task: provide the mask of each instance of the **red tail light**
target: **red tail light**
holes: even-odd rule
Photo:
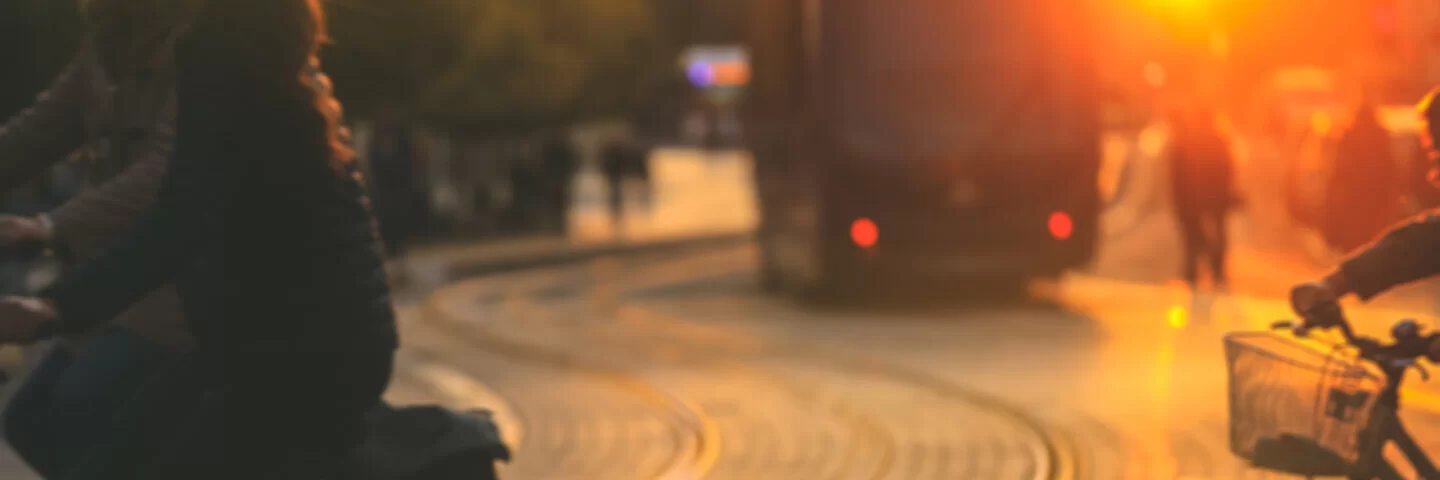
[[[1074,226],[1071,218],[1066,212],[1056,212],[1051,214],[1048,223],[1049,232],[1054,239],[1059,240],[1067,240],[1073,233]]]
[[[851,226],[850,233],[852,241],[859,247],[864,248],[872,248],[877,244],[879,236],[879,230],[877,225],[871,220],[867,218],[859,218],[854,221]]]

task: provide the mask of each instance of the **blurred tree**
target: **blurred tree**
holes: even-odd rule
[[[607,115],[632,115],[671,74],[669,62],[656,48],[651,0],[330,0],[327,6],[333,43],[326,53],[326,69],[336,80],[337,92],[353,117],[364,118],[385,110],[448,129],[486,133],[519,130]],[[0,116],[7,117],[27,105],[71,57],[83,32],[76,0],[0,0],[0,62],[7,74],[0,76]]]
[[[473,26],[479,3],[462,0],[333,0],[326,4],[332,43],[325,53],[325,69],[336,81],[336,92],[352,116],[363,118],[384,111],[410,109],[418,93],[456,66],[466,48],[463,40]]]
[[[327,54],[327,68],[336,78],[338,92],[354,114],[362,117],[380,111],[391,112],[453,131],[478,134],[517,132],[604,115],[630,114],[656,82],[661,68],[667,67],[653,47],[653,26],[647,0],[334,0],[331,4],[333,46]]]

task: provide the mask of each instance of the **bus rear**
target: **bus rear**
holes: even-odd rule
[[[1091,259],[1098,227],[1099,114],[1098,97],[1085,35],[1073,26],[1084,23],[1075,2],[1048,0],[887,0],[823,0],[812,4],[808,24],[812,68],[804,83],[812,89],[813,129],[790,154],[810,157],[791,175],[814,175],[814,201],[817,274],[824,283],[845,283],[931,274],[985,278],[1017,278],[1057,274]]]

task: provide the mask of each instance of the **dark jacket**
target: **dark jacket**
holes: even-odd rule
[[[1341,270],[1354,291],[1363,299],[1367,300],[1396,286],[1429,278],[1440,273],[1440,224],[1440,210],[1433,210],[1393,227],[1374,242],[1356,252],[1341,265]]]
[[[1393,227],[1376,240],[1353,254],[1341,264],[1340,270],[1351,289],[1363,300],[1368,300],[1397,286],[1430,278],[1440,273],[1440,226],[1440,209],[1431,211]],[[1395,359],[1411,359],[1424,355],[1432,341],[1439,337],[1431,335],[1418,340],[1386,346],[1376,341],[1364,338],[1359,344],[1363,354],[1370,357],[1379,356]],[[1406,369],[1402,367],[1381,366],[1388,380],[1378,402],[1393,409],[1398,406],[1400,384]]]
[[[178,45],[176,79],[178,143],[155,205],[144,220],[96,258],[78,268],[45,293],[58,307],[62,332],[80,332],[107,320],[145,294],[173,278],[201,358],[223,369],[251,369],[257,357],[284,358],[294,355],[393,351],[398,341],[379,244],[358,170],[352,163],[343,175],[330,167],[327,123],[313,99],[293,89],[264,90],[261,83],[234,79],[247,75],[247,42],[264,43],[266,39],[238,39],[224,34],[263,34],[265,29],[239,29],[229,25],[205,24],[203,19]],[[209,22],[223,24],[243,12],[206,13]],[[316,67],[312,73],[317,84],[328,85]],[[244,9],[243,4],[220,2],[211,4]]]
[[[648,158],[650,150],[636,140],[614,142],[606,146],[601,152],[602,168],[606,176],[613,181],[625,178],[633,178],[645,180],[649,179]]]
[[[1169,157],[1175,206],[1182,212],[1211,211],[1227,211],[1235,202],[1233,160],[1228,142],[1219,131],[1206,125],[1177,129],[1174,149]]]
[[[540,156],[542,167],[546,178],[547,194],[556,200],[568,199],[572,181],[578,169],[578,160],[577,155],[569,140],[561,136],[546,139],[542,145]]]

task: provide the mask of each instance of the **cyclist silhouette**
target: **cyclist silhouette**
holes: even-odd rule
[[[1440,335],[1421,335],[1419,325],[1412,321],[1402,321],[1391,330],[1396,342],[1386,346],[1375,340],[1354,336],[1339,310],[1337,300],[1351,293],[1363,300],[1368,300],[1394,287],[1440,275],[1440,224],[1440,210],[1432,210],[1393,227],[1380,237],[1351,254],[1333,273],[1318,281],[1297,286],[1292,291],[1292,307],[1304,316],[1308,325],[1340,328],[1365,357],[1376,360],[1387,377],[1387,384],[1374,411],[1360,445],[1362,455],[1356,473],[1351,478],[1401,478],[1383,460],[1383,444],[1390,440],[1405,452],[1420,475],[1428,479],[1440,479],[1440,474],[1412,439],[1398,418],[1399,386],[1406,369],[1423,355],[1434,361],[1440,360]],[[1440,156],[1436,141],[1440,136],[1440,105],[1435,102],[1440,93],[1438,89],[1430,92],[1420,104],[1418,109],[1425,128],[1421,129],[1421,139],[1433,163]],[[1435,184],[1437,169],[1432,165],[1430,177]]]

